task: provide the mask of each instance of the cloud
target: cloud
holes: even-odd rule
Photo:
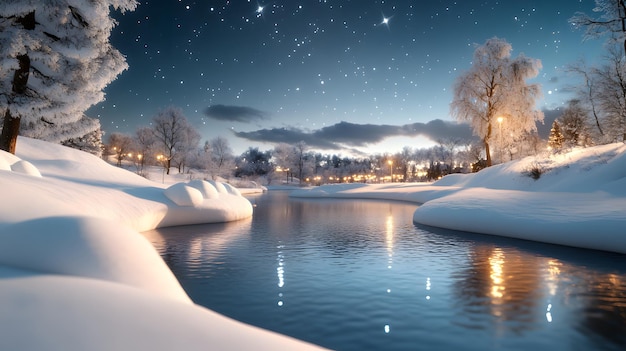
[[[250,107],[240,106],[232,106],[217,104],[219,105],[213,105],[204,110],[204,114],[210,118],[217,120],[236,122],[250,123],[256,120],[268,119],[268,113]]]
[[[562,115],[563,111],[559,108],[555,109],[543,109],[544,117],[543,124],[537,122],[537,131],[539,135],[542,139],[548,139],[552,125],[555,120]]]
[[[314,148],[337,150],[349,147],[362,147],[379,142],[389,137],[402,136],[422,136],[434,141],[446,138],[456,138],[464,140],[469,140],[473,138],[471,129],[468,124],[458,124],[437,119],[426,123],[416,123],[399,126],[388,125],[358,124],[347,122],[342,122],[310,132],[295,128],[281,128],[265,129],[248,132],[234,132],[238,137],[257,142],[282,143],[292,144],[301,141]]]

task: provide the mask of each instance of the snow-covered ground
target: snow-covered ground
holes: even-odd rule
[[[167,350],[174,349],[197,350],[305,350],[319,347],[234,321],[194,304],[152,246],[139,232],[165,226],[230,221],[252,216],[252,205],[237,190],[227,184],[192,181],[156,173],[151,181],[114,166],[86,153],[33,139],[19,138],[17,156],[0,151],[0,324],[0,350]],[[368,198],[409,201],[421,204],[415,212],[413,221],[427,225],[603,250],[626,253],[626,145],[619,143],[538,158],[529,158],[492,167],[476,174],[448,176],[433,184],[351,184],[331,185],[293,191],[291,196]],[[524,174],[533,167],[544,171],[536,181]]]
[[[111,165],[92,155],[57,145],[19,137],[16,157],[0,150],[0,350],[313,350],[319,347],[281,335],[237,322],[192,303],[176,279],[150,243],[138,232],[165,226],[230,221],[252,216],[252,204],[228,184],[194,181],[187,184],[156,183]]]
[[[475,174],[459,174],[449,175],[431,184],[351,184],[329,185],[292,192],[291,197],[330,197],[384,199],[409,201],[421,204],[414,213],[414,222],[426,225],[450,229],[503,236],[578,247],[616,252],[626,254],[626,144],[617,143],[584,149],[576,149],[567,153],[531,157],[491,167]],[[539,169],[542,173],[537,181],[526,174],[533,169]]]

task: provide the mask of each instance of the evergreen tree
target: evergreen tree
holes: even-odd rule
[[[61,144],[66,146],[87,152],[95,155],[101,157],[104,149],[104,145],[102,141],[102,137],[104,133],[101,129],[100,126],[99,120],[95,119],[91,119],[97,122],[97,128],[94,130],[89,132],[83,136],[75,137],[60,141]]]
[[[552,125],[549,137],[548,146],[553,150],[558,150],[562,149],[564,141],[564,138],[560,128],[559,123],[555,120]]]
[[[95,130],[95,124],[85,120],[83,114],[88,108],[104,99],[103,89],[127,67],[124,57],[109,42],[110,32],[117,22],[109,16],[110,7],[121,11],[134,10],[137,4],[136,0],[96,0],[84,1],[62,0],[3,0],[0,4],[0,79],[0,114],[3,118],[2,132],[0,136],[0,149],[14,153],[20,126],[25,124],[33,135],[58,142],[83,136]]]

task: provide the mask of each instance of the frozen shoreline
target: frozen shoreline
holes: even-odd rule
[[[414,222],[435,227],[515,238],[626,254],[626,214],[623,210],[626,206],[626,147],[622,142],[538,158],[532,157],[491,167],[478,173],[449,175],[434,183],[356,184],[341,184],[298,190],[290,194],[294,197],[358,198],[409,201],[420,205],[416,210],[413,217]],[[534,180],[523,173],[538,162],[544,167],[544,172],[538,180]]]

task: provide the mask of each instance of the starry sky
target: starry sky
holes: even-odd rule
[[[542,85],[543,97],[538,106],[546,111],[546,122],[571,96],[571,86],[576,82],[564,69],[582,58],[591,64],[602,55],[602,40],[583,41],[583,33],[572,28],[567,21],[577,10],[592,14],[593,0],[480,1],[468,0],[396,0],[205,0],[143,0],[134,12],[112,14],[120,23],[112,32],[111,43],[126,56],[130,68],[106,88],[107,100],[87,110],[87,115],[100,118],[104,132],[134,133],[137,127],[149,125],[153,116],[168,106],[180,107],[205,140],[220,136],[227,137],[234,153],[238,155],[251,146],[268,151],[278,142],[294,143],[303,140],[312,148],[327,153],[360,155],[399,152],[404,146],[427,147],[446,137],[471,137],[468,125],[459,125],[448,115],[455,78],[469,69],[476,46],[493,37],[503,38],[513,46],[513,55],[523,54],[542,61],[543,69],[534,81]]]

